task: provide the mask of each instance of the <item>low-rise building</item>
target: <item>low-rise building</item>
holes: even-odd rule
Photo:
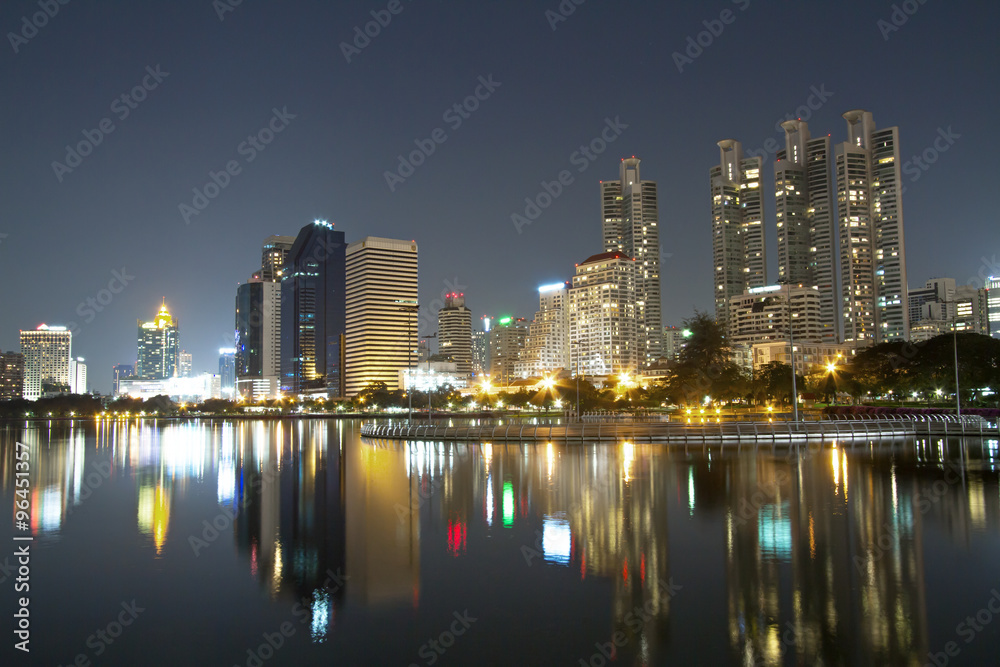
[[[730,298],[730,313],[727,337],[731,345],[745,345],[788,340],[790,329],[794,342],[823,341],[823,328],[820,308],[821,302],[819,290],[812,286],[773,285],[747,290],[741,295]]]
[[[185,378],[175,377],[155,380],[137,379],[120,379],[118,383],[119,394],[137,398],[146,399],[161,395],[165,395],[178,402],[199,402],[211,398],[222,398],[221,379],[219,375],[202,374],[197,376]]]

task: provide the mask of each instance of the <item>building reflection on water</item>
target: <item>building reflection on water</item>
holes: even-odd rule
[[[39,540],[56,540],[77,509],[106,484],[134,488],[135,530],[153,558],[192,557],[190,539],[211,537],[211,525],[223,545],[230,539],[265,598],[308,607],[313,641],[327,641],[345,607],[417,608],[432,591],[422,589],[421,560],[439,567],[507,546],[505,576],[526,576],[527,568],[552,568],[584,582],[596,578],[611,589],[606,631],[625,633],[621,653],[651,665],[671,647],[671,613],[686,601],[671,598],[671,555],[685,552],[690,521],[712,526],[723,535],[724,571],[686,572],[685,591],[721,585],[727,609],[720,611],[734,662],[747,665],[810,664],[921,664],[927,653],[928,618],[924,556],[928,526],[965,550],[976,536],[1000,531],[999,443],[929,440],[853,449],[822,447],[788,456],[765,449],[722,452],[627,444],[590,446],[372,442],[360,440],[355,421],[285,421],[84,423],[0,430],[0,478],[5,496],[13,496],[13,442],[24,442],[32,451],[31,526]],[[214,487],[215,512],[178,527],[178,505],[206,489]]]

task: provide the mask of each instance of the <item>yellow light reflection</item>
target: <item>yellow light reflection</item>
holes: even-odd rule
[[[839,461],[839,455],[838,451],[835,447],[831,452],[831,458],[833,473],[835,488],[835,496],[839,491],[840,482],[839,475],[840,468]]]
[[[631,479],[631,468],[634,457],[634,445],[627,442],[623,444],[624,470],[624,479],[627,484]]]
[[[274,557],[270,589],[272,599],[276,598],[280,590],[283,566],[283,561],[282,546],[280,538],[276,537],[274,544]]]
[[[814,518],[810,511],[809,516],[809,533],[810,555],[811,559],[816,559],[816,544],[815,539]]]

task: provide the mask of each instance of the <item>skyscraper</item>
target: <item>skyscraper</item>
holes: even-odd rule
[[[575,374],[606,376],[623,372],[635,372],[640,362],[641,343],[639,337],[635,300],[636,261],[620,252],[608,252],[592,256],[577,266],[569,293],[570,359]]]
[[[733,140],[724,140],[717,143],[720,149],[720,164],[711,168],[710,173],[712,204],[712,217],[714,293],[716,320],[723,325],[728,325],[730,298],[742,295],[746,290],[766,286],[766,253],[763,220],[763,204],[761,188],[762,157],[744,158],[741,142]]]
[[[235,367],[237,392],[243,397],[252,400],[277,397],[281,364],[280,340],[281,286],[279,282],[264,281],[256,273],[249,281],[240,285],[237,290],[236,305]]]
[[[807,123],[796,119],[781,123],[785,133],[785,148],[777,153],[775,165],[775,197],[778,251],[778,284],[815,286],[819,290],[822,342],[836,343],[838,339],[839,311],[837,297],[835,254],[835,226],[832,193],[830,136],[811,138]]]
[[[487,330],[477,329],[472,333],[473,369],[476,374],[489,373],[489,334]]]
[[[220,388],[224,396],[230,396],[234,393],[236,379],[235,366],[235,348],[219,348],[219,366]]]
[[[24,396],[24,373],[25,367],[23,354],[15,352],[0,352],[0,400],[8,400],[19,399]]]
[[[347,291],[346,320],[346,361],[347,371],[346,396],[354,396],[372,382],[384,382],[391,391],[399,388],[399,371],[412,368],[414,360],[413,351],[418,337],[416,308],[418,295],[418,248],[416,242],[375,237],[367,237],[349,244],[346,255]]]
[[[158,380],[176,377],[178,373],[179,351],[179,332],[178,323],[174,321],[164,302],[152,322],[138,322],[138,347],[137,378],[145,380]]]
[[[848,141],[837,145],[835,151],[840,251],[841,291],[844,341],[859,346],[907,339],[909,335],[909,307],[907,295],[898,127],[877,130],[871,113],[863,110],[852,110],[843,114],[848,126]]]
[[[280,283],[287,257],[295,241],[295,236],[279,236],[273,235],[264,240],[262,247],[262,255],[260,279],[267,281]]]
[[[663,354],[662,339],[660,264],[660,240],[658,215],[657,184],[652,181],[642,181],[640,177],[640,160],[633,157],[621,161],[619,181],[601,182],[602,232],[605,253],[622,252],[635,260],[635,316],[638,321],[640,347],[639,360],[642,365],[652,364]]]
[[[72,334],[65,326],[48,326],[43,324],[33,331],[20,330],[20,339],[21,353],[24,358],[24,372],[23,395],[26,400],[37,400],[47,391],[70,391],[72,382],[70,364],[72,348]]]
[[[471,312],[465,305],[464,293],[450,293],[445,296],[445,306],[438,311],[438,334],[439,354],[447,356],[457,364],[457,371],[459,375],[469,375],[472,371],[472,317]]]
[[[343,351],[342,342],[345,330],[345,240],[343,232],[335,231],[329,222],[317,220],[301,229],[288,253],[281,283],[281,391],[293,394],[310,392],[327,393],[337,396],[343,396]]]

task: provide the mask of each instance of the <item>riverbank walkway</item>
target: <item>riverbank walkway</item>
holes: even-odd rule
[[[800,441],[847,442],[927,436],[972,436],[990,438],[1000,437],[998,425],[977,416],[950,417],[944,418],[835,419],[816,421],[748,421],[691,423],[681,422],[648,422],[632,423],[619,421],[559,424],[535,424],[515,422],[467,426],[451,426],[440,424],[409,425],[401,423],[368,422],[362,425],[361,435],[368,438],[412,440],[475,442],[626,442],[658,444],[716,442],[796,442]]]

